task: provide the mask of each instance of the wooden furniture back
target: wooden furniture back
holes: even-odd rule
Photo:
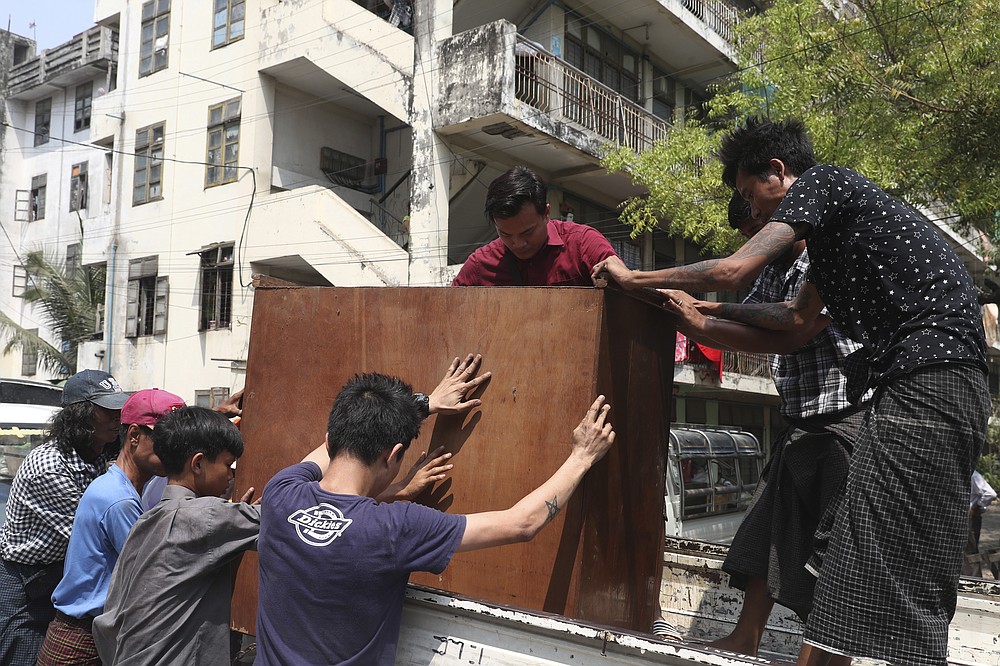
[[[563,463],[571,447],[571,433],[597,394],[607,394],[618,441],[607,457],[590,472],[564,511],[531,542],[457,555],[442,575],[413,574],[411,582],[501,604],[561,614],[578,620],[647,632],[656,609],[663,541],[663,469],[668,432],[674,339],[671,317],[661,310],[613,291],[582,288],[258,288],[255,297],[242,428],[247,451],[239,463],[237,493],[252,485],[260,490],[278,470],[297,462],[323,441],[329,409],[339,388],[358,372],[395,374],[427,394],[438,384],[452,358],[479,351],[493,379],[478,392],[484,405],[464,417],[431,417],[410,447],[402,469],[408,469],[416,455],[442,445],[454,454],[451,476],[419,501],[456,514],[508,508],[543,482]],[[249,633],[255,632],[257,554],[248,552],[239,567],[233,604],[233,628]],[[316,585],[322,585],[322,572],[316,572]],[[359,593],[332,589],[331,594]]]

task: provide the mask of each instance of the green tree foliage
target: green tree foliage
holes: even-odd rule
[[[672,128],[667,139],[638,154],[623,146],[610,148],[602,163],[610,171],[625,171],[648,192],[647,196],[630,199],[624,203],[621,218],[623,222],[633,226],[632,237],[658,226],[672,235],[688,238],[709,252],[727,254],[738,245],[737,234],[729,228],[726,218],[730,193],[721,183],[722,164],[712,156],[717,146],[717,139],[709,128],[694,121],[683,127]]]
[[[91,339],[95,331],[97,307],[104,302],[105,282],[106,276],[103,267],[89,266],[66,267],[62,262],[47,258],[38,250],[25,255],[24,267],[29,277],[27,287],[22,296],[25,301],[35,306],[35,312],[40,313],[40,322],[51,331],[58,344],[53,344],[13,321],[7,314],[0,312],[0,337],[6,339],[4,354],[16,349],[29,352],[37,351],[40,364],[50,371],[72,376],[76,371],[78,343]]]
[[[994,3],[984,0],[777,0],[766,12],[743,21],[738,30],[738,58],[743,68],[726,80],[717,82],[706,123],[675,129],[660,146],[637,155],[621,148],[611,150],[605,161],[607,169],[625,171],[650,192],[648,199],[627,202],[622,219],[643,232],[658,214],[671,218],[671,229],[689,237],[714,237],[725,224],[724,209],[714,205],[728,195],[717,182],[698,183],[717,178],[717,168],[708,164],[721,133],[752,113],[773,118],[801,117],[812,134],[819,161],[855,168],[898,197],[915,204],[944,203],[951,212],[995,237],[996,212],[1000,205],[1000,27]],[[713,204],[702,214],[676,212],[709,202]],[[704,150],[692,155],[692,145]]]

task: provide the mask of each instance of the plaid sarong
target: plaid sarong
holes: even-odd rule
[[[836,654],[877,659],[915,666],[946,666],[948,625],[955,612],[958,580],[967,538],[969,479],[984,440],[990,404],[985,375],[979,368],[958,364],[934,365],[891,380],[877,392],[856,447],[843,494],[835,501],[829,547],[820,569],[812,611],[808,619],[804,641]]]
[[[768,593],[776,602],[792,610],[805,620],[812,606],[815,577],[804,567],[814,549],[814,533],[828,505],[838,494],[847,476],[850,454],[859,434],[864,411],[823,418],[814,418],[788,428],[779,435],[771,458],[756,489],[752,502],[734,538],[723,565],[733,587],[746,590],[747,578],[754,577],[766,580]]]
[[[44,641],[38,656],[37,666],[102,666],[92,634],[92,619],[80,619],[69,616],[57,611],[56,616],[49,625]]]
[[[62,562],[46,565],[27,565],[0,559],[0,665],[34,665],[48,625],[55,613],[50,597],[62,576]]]

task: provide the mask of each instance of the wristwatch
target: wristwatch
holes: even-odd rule
[[[428,418],[430,414],[429,396],[418,392],[413,395],[414,400],[422,419]]]

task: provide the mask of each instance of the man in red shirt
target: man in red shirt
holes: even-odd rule
[[[615,253],[607,239],[596,228],[571,222],[549,219],[550,206],[547,202],[547,187],[538,175],[526,167],[520,166],[511,169],[493,181],[488,188],[485,211],[488,219],[495,224],[499,238],[474,251],[453,281],[453,286],[591,286],[590,272],[592,266]]]

